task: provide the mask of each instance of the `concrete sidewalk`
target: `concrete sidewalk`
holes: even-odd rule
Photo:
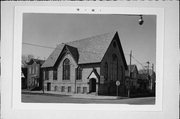
[[[94,99],[125,99],[128,97],[124,97],[110,96],[105,96],[99,95],[85,94],[77,94],[71,93],[69,94],[57,92],[51,91],[44,91],[44,94],[43,91],[31,91],[23,90],[22,93],[25,94],[35,94],[44,95],[59,96],[68,96],[74,98],[79,98]]]

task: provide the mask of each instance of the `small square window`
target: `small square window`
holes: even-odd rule
[[[77,87],[77,93],[80,93],[81,91],[81,87]]]
[[[61,92],[65,92],[65,86],[62,86],[61,88]]]
[[[68,86],[68,92],[71,92],[71,86]]]
[[[83,87],[83,93],[87,93],[87,87]]]
[[[55,86],[54,89],[54,91],[58,91],[58,86]]]

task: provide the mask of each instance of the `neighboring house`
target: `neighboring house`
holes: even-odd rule
[[[27,67],[22,67],[21,70],[21,88],[23,89],[27,89]]]
[[[150,89],[152,93],[155,93],[156,83],[156,73],[152,70],[149,71],[150,79],[150,83],[149,81],[150,85],[149,89]]]
[[[42,82],[43,84],[42,79],[42,72],[40,66],[41,68],[41,66],[44,62],[44,60],[34,59],[34,58],[30,60],[27,64],[27,89],[30,90],[41,90],[42,88]]]
[[[130,65],[128,65],[128,70],[126,70],[126,79],[129,79],[130,78],[130,84],[128,84],[132,87],[130,88],[136,89],[140,86],[139,85],[137,82],[138,76],[138,70],[136,65],[134,64]],[[130,76],[131,77],[129,77],[129,76]]]
[[[44,83],[44,90],[49,91],[56,91],[60,93],[82,93],[86,94],[88,93],[100,95],[116,95],[117,88],[116,81],[118,80],[120,81],[119,92],[118,96],[123,96],[126,94],[125,79],[125,70],[127,70],[127,66],[123,50],[120,41],[119,36],[117,31],[112,33],[108,33],[79,40],[58,45],[57,47],[51,54],[42,66],[43,71]]]
[[[143,91],[145,91],[149,89],[149,81],[147,73],[141,73],[143,74],[138,74],[138,79],[139,89]]]
[[[143,70],[139,71],[140,76],[139,77],[140,81],[142,79],[145,79],[147,83],[146,86],[149,91],[150,89],[150,91],[155,93],[156,81],[156,73],[151,69],[147,70]],[[143,77],[141,75],[145,75],[143,76],[145,78],[141,78]]]

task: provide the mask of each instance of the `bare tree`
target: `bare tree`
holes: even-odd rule
[[[22,55],[22,67],[26,67],[27,66],[27,62],[28,62],[35,57],[33,56],[35,55],[29,54],[27,55]]]

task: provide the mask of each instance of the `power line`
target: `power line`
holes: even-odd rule
[[[36,44],[27,43],[23,42],[22,44],[27,45],[29,45],[37,47],[47,48],[52,49],[56,49],[54,47],[44,46]]]
[[[62,48],[57,48],[46,46],[44,46],[36,44],[27,43],[23,42],[23,44],[27,45],[31,45],[32,46],[45,48],[54,49],[60,49]],[[99,54],[100,53],[89,51],[85,50],[87,51],[84,50],[84,51],[81,50],[83,49],[79,50],[79,52],[82,52],[86,53],[86,52],[95,54]]]
[[[141,62],[137,60],[133,55],[132,57],[133,59],[142,66],[143,69],[146,69]]]
[[[25,45],[31,45],[31,46],[35,46],[35,47],[42,47],[42,48],[55,49],[54,47],[49,47],[49,46],[42,46],[42,45],[38,45],[38,44],[31,44],[31,43],[26,43],[26,42],[21,43]],[[143,64],[139,61],[132,55],[132,58],[138,63],[142,66],[143,69],[146,69],[145,66],[143,66]],[[128,53],[125,53],[125,55],[129,55]],[[91,52],[91,53],[94,53],[94,52]],[[87,51],[86,52],[87,52]],[[89,51],[90,52],[90,51]]]
[[[132,55],[132,57],[136,62],[142,66],[142,68],[146,70],[147,69],[146,66],[145,66]],[[124,54],[129,56],[131,54],[125,53]]]

